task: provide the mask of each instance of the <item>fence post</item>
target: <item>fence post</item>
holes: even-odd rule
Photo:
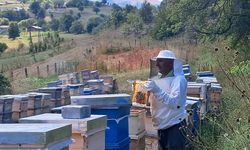
[[[74,67],[74,71],[77,72],[77,64],[75,62]]]
[[[137,43],[136,39],[135,38],[135,42],[134,40],[135,44],[135,48]]]
[[[143,59],[142,57],[141,62],[140,69],[142,69],[143,65]]]
[[[11,69],[11,79],[14,80],[14,73]]]
[[[54,66],[55,70],[55,74],[59,74],[57,72],[57,63],[55,63]]]
[[[38,65],[37,68],[37,76],[40,77],[40,69]]]
[[[47,65],[47,76],[49,76],[49,65]]]
[[[25,68],[25,77],[28,78],[28,75],[27,68]]]
[[[121,65],[120,67],[121,63],[119,59],[118,66],[118,73],[120,73],[121,69]]]
[[[64,62],[62,62],[62,74],[64,74]]]

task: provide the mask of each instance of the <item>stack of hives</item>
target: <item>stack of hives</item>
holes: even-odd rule
[[[90,79],[99,79],[99,71],[97,70],[92,70],[94,71],[90,71]]]
[[[58,107],[61,106],[62,88],[60,87],[47,87],[43,88],[40,88],[38,91],[41,93],[47,93],[51,95],[50,106],[50,108]]]
[[[131,140],[130,145],[130,149],[133,150],[144,150],[145,148],[145,136],[146,132],[145,127],[145,123],[146,111],[143,109],[132,109],[130,110],[129,123],[129,136]]]
[[[61,107],[61,113],[63,114],[50,114],[50,113],[34,116],[21,119],[20,120],[21,123],[48,123],[59,124],[63,123],[72,124],[72,137],[75,141],[74,144],[70,145],[70,150],[104,150],[105,148],[105,130],[107,126],[107,117],[103,115],[91,115],[90,112],[91,114],[90,106],[84,105],[86,106],[76,106],[68,105],[70,106],[65,106]]]
[[[76,84],[80,83],[79,73],[75,72],[71,73],[65,74],[59,76],[59,80],[61,80],[64,85],[71,84]]]
[[[206,93],[207,95],[208,86],[204,83],[188,82],[187,93],[188,98],[189,100],[200,101],[201,105],[201,107],[199,111],[201,119],[202,117],[203,119],[205,114],[206,115],[208,111],[208,101],[207,97]]]
[[[129,132],[128,120],[130,112],[131,104],[131,99],[130,95],[124,94],[106,94],[102,95],[98,95],[76,96],[72,96],[71,100],[73,105],[90,105],[91,107],[91,114],[100,115],[106,115],[108,119],[107,120],[107,124],[105,142],[105,149],[110,150],[129,150],[130,143]]]
[[[71,129],[72,129],[71,125],[67,124],[3,124],[1,125],[0,126],[0,149],[3,150],[57,150],[68,150],[69,145],[72,143],[71,136]]]
[[[71,97],[72,96],[76,96],[80,95],[81,92],[80,91],[84,90],[84,85],[82,84],[68,84],[67,87],[69,91]]]
[[[198,129],[200,118],[199,113],[201,101],[191,100],[193,99],[187,99],[186,102],[185,108],[188,114],[187,119],[186,117],[187,123],[187,125],[190,130],[191,130],[192,134],[196,134],[196,130]]]
[[[29,98],[28,103],[28,107],[27,116],[31,116],[41,114],[42,112],[42,96],[43,98],[42,94],[36,93],[29,93],[27,94]]]
[[[197,73],[197,77],[196,82],[202,83],[206,84],[208,88],[207,89],[206,96],[208,100],[208,104],[207,107],[209,112],[214,113],[218,113],[220,110],[221,97],[222,89],[221,85],[219,84],[217,79],[212,72],[208,71],[203,71],[205,72],[199,72]]]
[[[103,92],[101,93],[107,94],[111,94],[115,92],[116,88],[116,80],[112,78],[114,77],[110,75],[102,75],[101,74],[100,79],[103,79],[104,83],[103,88]]]
[[[83,70],[79,73],[81,73],[82,80],[84,84],[85,83],[89,80],[91,79],[90,76],[90,70],[86,69],[84,70]]]
[[[65,86],[61,86],[63,87],[46,87],[38,89],[38,92],[43,93],[47,93],[51,95],[50,104],[49,103],[50,109],[64,105],[66,105],[70,104],[70,96],[68,88]]]
[[[29,98],[27,95],[9,95],[12,96],[14,99],[12,107],[12,121],[15,122],[19,122],[17,121],[21,118],[27,117],[28,106],[28,102]]]
[[[47,83],[47,87],[58,87],[62,85],[63,83],[63,81],[61,80],[55,80],[57,81],[52,81]]]
[[[96,92],[96,94],[101,94],[103,92],[104,80],[102,79],[92,79],[87,81],[87,86],[90,88],[95,90]]]
[[[61,104],[62,106],[71,104],[71,101],[69,89],[65,86],[60,87],[62,88],[62,91],[61,96],[62,94],[61,100]]]
[[[217,113],[220,111],[221,99],[222,88],[220,84],[212,83],[211,82],[211,86],[208,93],[208,98],[210,102],[209,103],[209,107],[208,105],[210,112]]]
[[[0,96],[0,123],[8,123],[12,122],[12,106],[14,99],[13,97],[5,96]]]

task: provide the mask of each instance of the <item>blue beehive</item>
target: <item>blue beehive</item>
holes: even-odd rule
[[[200,103],[199,101],[187,100],[186,101],[186,108],[187,112],[189,112],[190,113],[191,111],[191,116],[192,120],[188,120],[191,121],[191,127],[194,134],[196,129],[197,130],[198,129],[199,121],[199,111]]]
[[[185,76],[190,76],[191,74],[191,72],[190,65],[188,64],[184,65],[183,66],[183,71]]]
[[[82,95],[95,95],[96,91],[96,89],[88,88],[83,88],[85,89],[80,89],[79,94]]]
[[[63,81],[61,80],[55,80],[57,81],[52,81],[47,83],[47,87],[57,87],[61,85],[62,85]]]
[[[210,71],[201,71],[203,72],[198,72],[196,73],[197,77],[213,77],[214,75],[214,73]]]
[[[128,126],[128,119],[130,112],[131,103],[131,99],[130,95],[126,94],[112,94],[106,95],[98,95],[76,96],[72,96],[71,99],[73,104],[82,105],[90,105],[91,107],[91,114],[103,115],[107,115],[108,120],[107,121],[107,128],[105,134],[105,149],[110,150],[129,150],[129,144],[130,142]]]

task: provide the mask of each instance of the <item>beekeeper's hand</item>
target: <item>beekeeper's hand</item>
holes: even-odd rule
[[[149,80],[151,81],[146,81],[146,84],[145,82],[144,86],[146,89],[147,90],[151,92],[156,93],[160,92],[162,90],[156,85],[155,81]]]

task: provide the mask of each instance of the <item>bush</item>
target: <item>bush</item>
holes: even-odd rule
[[[106,54],[110,54],[119,53],[120,51],[120,49],[118,48],[110,47],[112,48],[107,48],[104,53]]]
[[[88,20],[87,27],[87,31],[88,33],[92,33],[93,29],[98,26],[102,23],[103,23],[103,19],[99,17],[95,17],[97,18],[91,18]]]
[[[11,85],[9,80],[5,77],[4,76],[3,74],[0,74],[0,95],[9,94],[11,93]]]
[[[84,32],[84,29],[82,24],[80,20],[77,20],[73,22],[71,27],[70,28],[70,33],[80,34]]]
[[[15,38],[20,36],[20,33],[18,25],[16,22],[11,22],[8,30],[8,34],[9,38],[15,39]]]
[[[6,44],[7,43],[0,43],[0,56],[2,52],[3,53],[8,47]]]

